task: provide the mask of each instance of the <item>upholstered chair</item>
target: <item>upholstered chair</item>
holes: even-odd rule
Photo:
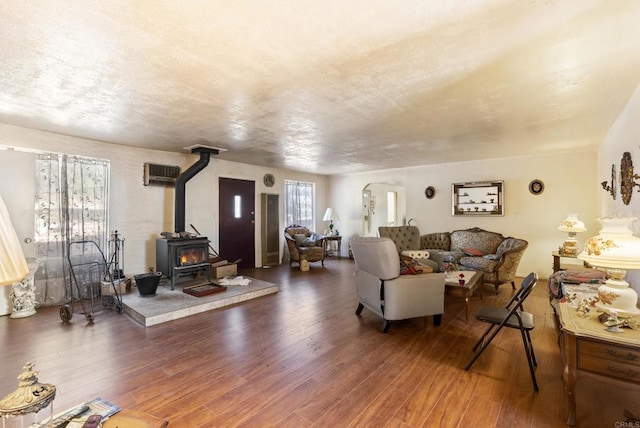
[[[356,237],[350,240],[351,250],[353,254],[356,266],[356,289],[359,303],[356,312],[359,316],[365,307],[383,318],[382,332],[386,334],[392,321],[434,315],[434,325],[440,325],[444,307],[445,273],[432,273],[413,275],[400,275],[400,257],[395,245],[389,238],[367,237]]]
[[[420,243],[420,232],[418,228],[419,227],[407,225],[408,226],[380,226],[378,229],[379,236],[389,238],[394,244],[399,254],[406,250],[418,250],[421,248]]]
[[[494,285],[497,294],[498,285],[511,282],[512,289],[515,289],[515,282],[516,270],[523,255],[528,246],[528,242],[522,239],[510,237],[503,240],[498,247],[495,254],[486,254],[481,257],[462,257],[459,262],[466,268],[474,270],[480,270],[484,272],[483,281]]]
[[[307,227],[296,225],[291,225],[284,229],[284,235],[289,253],[289,264],[292,265],[293,261],[299,263],[303,260],[310,262],[320,261],[323,267],[324,263],[325,253],[324,238],[319,234],[310,232]]]
[[[425,266],[437,271],[439,267],[438,263],[429,259],[430,255],[429,251],[422,251],[420,231],[416,226],[407,225],[405,226],[380,226],[378,229],[379,236],[389,238],[394,244],[399,254],[416,259],[420,265]]]

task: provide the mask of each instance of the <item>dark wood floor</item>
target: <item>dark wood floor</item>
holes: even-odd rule
[[[533,340],[539,364],[537,371],[540,393],[534,394],[518,332],[505,330],[469,371],[463,370],[472,346],[485,326],[474,320],[465,324],[463,299],[447,296],[442,326],[434,327],[432,320],[417,319],[393,323],[388,334],[380,334],[381,319],[365,309],[361,317],[355,316],[354,263],[347,259],[328,259],[323,269],[315,262],[307,273],[287,266],[241,272],[246,275],[280,284],[280,293],[229,307],[144,329],[126,317],[110,311],[98,312],[94,325],[87,325],[83,316],[76,316],[67,326],[60,321],[57,307],[39,309],[36,316],[19,320],[0,316],[1,373],[0,395],[4,396],[17,386],[16,377],[27,360],[35,363],[41,380],[59,387],[54,406],[58,411],[98,396],[122,406],[169,418],[173,427],[261,426],[296,427],[358,426],[375,427],[561,427],[567,417],[566,402],[560,377],[561,365],[552,313],[546,294],[546,283],[542,280],[530,298],[528,309],[537,317]],[[618,409],[607,415],[594,409],[604,402],[581,391],[579,397],[579,426],[611,426],[624,419]],[[481,304],[503,304],[511,295],[511,287],[503,284],[496,296],[489,285],[484,288],[484,300],[473,297],[472,312]]]

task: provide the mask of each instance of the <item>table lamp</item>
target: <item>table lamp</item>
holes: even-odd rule
[[[559,248],[559,252],[561,255],[572,256],[577,256],[579,252],[578,249],[578,242],[575,235],[579,232],[583,232],[587,230],[585,227],[583,222],[578,219],[576,214],[568,214],[567,218],[563,220],[558,228],[559,231],[567,232],[569,236]]]
[[[29,362],[23,368],[25,371],[18,376],[19,381],[19,385],[17,389],[0,400],[0,415],[3,420],[3,427],[6,418],[20,416],[32,413],[37,413],[48,406],[54,400],[56,393],[56,387],[51,384],[43,384],[39,382],[37,377],[38,372],[33,370],[34,365]]]
[[[627,317],[640,314],[640,309],[637,308],[638,295],[625,279],[626,270],[633,269],[640,269],[640,238],[633,235],[630,226],[636,219],[631,217],[623,218],[606,218],[598,219],[603,226],[598,235],[587,240],[583,251],[577,257],[596,267],[604,268],[609,278],[598,290],[598,301],[595,306],[609,313],[614,310],[619,316]]]
[[[333,221],[335,220],[339,221],[340,220],[338,214],[331,208],[327,208],[323,217],[323,221],[328,221],[330,222],[329,227],[329,235],[333,235],[334,233],[333,229],[334,227]]]

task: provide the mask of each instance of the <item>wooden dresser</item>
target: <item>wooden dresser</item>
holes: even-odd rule
[[[566,425],[574,426],[576,418],[576,380],[579,372],[583,371],[626,382],[640,384],[640,330],[632,330],[627,328],[621,333],[614,333],[606,331],[604,327],[597,319],[597,314],[592,313],[586,318],[582,317],[574,307],[570,307],[567,303],[558,303],[557,310],[560,332],[559,342],[563,361],[563,380],[569,403],[569,414]]]

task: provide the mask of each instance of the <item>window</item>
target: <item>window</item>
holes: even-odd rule
[[[287,225],[295,224],[306,227],[311,230],[315,229],[314,215],[315,207],[315,183],[293,181],[285,180],[284,184],[285,188],[285,220]]]

